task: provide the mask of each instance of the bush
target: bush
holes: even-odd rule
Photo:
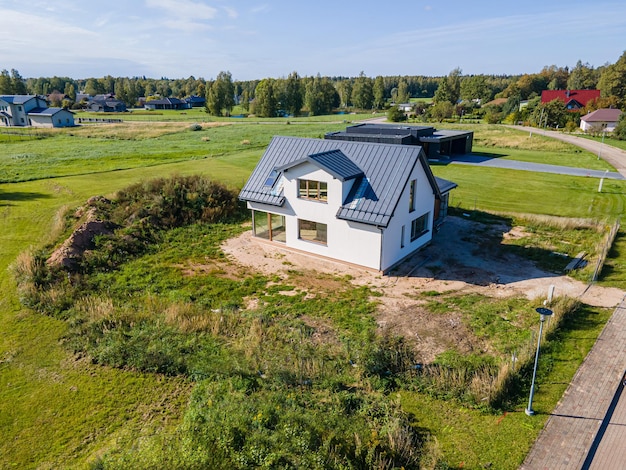
[[[203,129],[203,128],[200,124],[196,123],[194,123],[188,127],[188,130],[193,131],[199,131]]]
[[[391,106],[393,107],[390,107],[387,113],[387,119],[392,122],[401,122],[406,120],[407,118],[403,111],[398,108],[400,107],[396,106]]]

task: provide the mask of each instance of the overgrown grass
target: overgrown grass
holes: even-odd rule
[[[18,141],[0,148],[0,183],[27,181],[63,176],[96,173],[199,159],[209,159],[232,155],[239,159],[239,154],[252,152],[257,160],[273,135],[307,136],[322,137],[326,132],[343,129],[344,124],[319,124],[287,125],[283,123],[213,126],[208,126],[197,132],[189,131],[188,126],[180,123],[164,124],[134,124],[128,123],[69,129],[52,134],[43,141],[39,140]]]
[[[0,185],[0,217],[4,224],[0,239],[0,367],[0,433],[3,437],[1,463],[26,467],[81,467],[91,463],[122,467],[128,461],[149,467],[170,455],[176,457],[193,441],[174,429],[184,412],[191,387],[185,379],[120,370],[73,360],[59,340],[68,336],[70,326],[59,320],[35,314],[19,306],[13,283],[6,275],[6,266],[30,245],[46,244],[57,210],[62,206],[74,207],[95,194],[108,194],[136,181],[160,174],[211,173],[211,177],[241,187],[263,149],[237,149],[243,140],[255,141],[248,133],[231,132],[222,145],[232,150],[211,158],[173,163],[174,158],[154,161],[154,166],[92,175],[77,161],[70,165],[43,158],[29,169],[48,176],[76,171],[82,176]],[[418,435],[433,435],[427,446],[436,458],[457,467],[474,468],[492,462],[492,468],[517,468],[545,420],[543,415],[526,418],[520,405],[505,414],[490,414],[428,395],[405,391],[400,393],[403,410],[413,413]],[[325,316],[321,310],[297,317],[302,295],[288,296],[279,293],[292,288],[275,279],[283,286],[267,289],[265,308],[275,309],[269,327],[260,316],[245,319],[250,326],[234,345],[254,356],[263,342],[249,341],[274,330],[291,332],[294,345],[318,322],[346,322],[338,331],[352,332],[353,338],[366,338],[372,326],[365,292],[345,293],[349,302],[341,315]],[[544,414],[552,409],[611,312],[584,309],[562,334],[563,349],[547,344],[541,355],[550,369],[541,368],[535,409]],[[157,302],[160,293],[136,294],[135,305],[145,304],[145,312],[157,313],[157,320],[177,334],[201,334],[238,326],[226,305],[210,303],[227,314],[223,322],[192,305],[190,291]],[[554,175],[552,192],[524,192],[515,188],[533,180],[528,172],[499,173],[505,184],[514,188],[517,200],[505,191],[487,193],[494,198],[504,197],[520,213],[543,213],[543,203],[556,197],[556,213],[574,213],[573,217],[589,217],[585,203],[590,201],[591,190],[582,200],[584,205],[570,204],[569,197],[559,197],[562,184],[567,190],[571,179]],[[222,266],[212,265],[199,253],[210,248],[198,240],[203,233],[190,228],[190,238],[174,232],[180,246],[169,255],[170,268],[162,267],[161,274],[172,282],[185,282],[191,278],[233,276]],[[363,363],[364,358],[381,356],[391,368],[394,357],[385,357],[387,349],[359,352],[354,339],[347,341],[340,335],[325,338],[332,347],[329,351],[344,364]],[[297,389],[306,394],[308,385],[299,386],[298,375],[278,375],[280,360],[273,365],[261,364],[266,380],[257,374],[254,379],[274,384],[295,383]],[[620,235],[605,269],[619,287],[623,274]],[[154,253],[146,253],[129,272],[130,281],[140,283],[141,272],[147,274],[160,257]],[[95,317],[110,311],[114,296],[92,297],[81,308],[90,310]],[[362,368],[349,366],[342,380],[323,382],[330,386],[353,386]],[[476,177],[476,186],[460,186],[469,202],[490,189]],[[290,367],[319,374],[321,364],[293,361]],[[600,217],[615,215],[617,204],[594,204]],[[385,374],[369,376],[374,390],[387,390]],[[464,183],[467,167],[448,172],[450,180]],[[174,252],[199,241],[196,254]],[[283,310],[289,312],[290,324],[277,321]],[[359,313],[359,320],[352,324],[351,307]],[[280,126],[283,130],[299,127],[305,136],[307,126]],[[57,168],[52,172],[44,168],[48,163]],[[187,255],[190,262],[176,263]],[[332,129],[322,125],[321,134]],[[179,158],[187,158],[183,148]],[[198,442],[211,443],[200,436]],[[203,131],[187,133],[198,136]],[[322,395],[311,395],[317,401]],[[112,146],[115,139],[106,139]]]
[[[533,408],[539,413],[532,418],[524,414],[525,402],[524,395],[511,410],[491,414],[469,408],[457,402],[429,395],[406,392],[400,392],[403,409],[412,414],[415,425],[432,431],[440,453],[444,456],[449,468],[481,468],[516,469],[520,466],[532,444],[545,423],[551,411],[563,394],[569,382],[612,313],[611,309],[593,309],[583,305],[560,329],[558,334],[542,345],[542,353],[539,365],[537,382],[539,386],[534,397]],[[526,381],[531,380],[527,374]]]

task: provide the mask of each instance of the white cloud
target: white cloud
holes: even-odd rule
[[[223,7],[224,11],[227,13],[228,17],[232,19],[236,19],[239,16],[237,10],[236,10],[233,8],[227,7]]]
[[[146,6],[153,8],[159,8],[164,10],[171,15],[182,19],[186,19],[190,22],[194,20],[210,20],[215,18],[218,12],[218,10],[203,3],[194,2],[189,0],[146,0]]]

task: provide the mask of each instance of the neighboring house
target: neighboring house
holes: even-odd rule
[[[201,107],[205,106],[206,100],[204,97],[200,97],[195,95],[188,96],[190,97],[185,98],[185,102],[189,105],[187,106],[192,108],[196,107]]]
[[[30,125],[34,127],[71,127],[75,125],[74,118],[74,113],[64,108],[53,107],[42,109],[38,108],[31,110],[28,114]]]
[[[0,97],[0,123],[6,126],[60,127],[74,126],[74,116],[72,112],[62,108],[48,108],[45,99],[39,96],[31,95],[5,95]]]
[[[324,139],[385,143],[423,147],[428,159],[433,160],[447,160],[453,155],[468,154],[472,152],[473,138],[473,132],[460,130],[438,130],[430,126],[413,126],[398,124],[366,124],[347,126],[346,131],[327,133]]]
[[[116,99],[113,94],[107,94],[105,95],[97,95],[92,98],[88,100],[88,104],[87,109],[94,112],[124,112],[128,110],[125,103],[121,101]]]
[[[584,131],[598,131],[613,132],[622,113],[622,111],[618,109],[614,109],[599,109],[589,113],[581,118],[580,128]]]
[[[596,99],[600,98],[600,90],[543,90],[541,96],[541,103],[545,104],[557,99],[564,102],[567,109],[571,111],[576,111],[586,106],[590,102]]]
[[[387,144],[275,136],[238,196],[252,211],[253,231],[254,237],[282,245],[288,248],[385,272],[431,241],[434,230],[447,214],[449,192],[456,187],[455,183],[433,177],[422,147]]]
[[[29,112],[36,109],[43,109],[47,108],[47,104],[44,98],[34,95],[2,95],[0,98],[0,121],[6,126],[29,126],[30,124],[28,117]]]
[[[414,107],[415,106],[411,103],[400,103],[402,104],[397,104],[398,109],[404,112],[409,112],[413,111]]]
[[[188,103],[184,101],[177,98],[163,98],[165,99],[151,100],[145,102],[145,109],[158,110],[156,109],[163,110],[170,109],[177,110],[184,109],[188,109],[189,107]]]

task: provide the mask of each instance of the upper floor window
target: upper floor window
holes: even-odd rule
[[[415,180],[411,180],[410,184],[409,203],[409,212],[413,212],[415,209],[415,204],[416,188],[417,180],[413,179]]]
[[[327,183],[318,181],[310,180],[302,180],[304,179],[298,181],[298,197],[303,198],[327,202],[328,196],[328,192]]]

